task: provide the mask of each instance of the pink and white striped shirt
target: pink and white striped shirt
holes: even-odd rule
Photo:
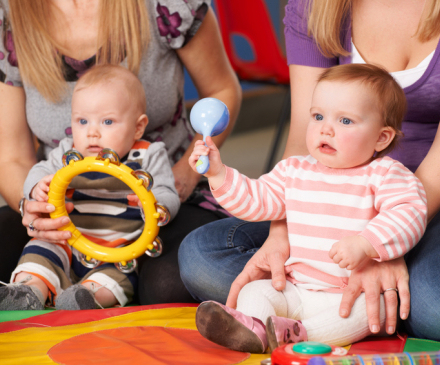
[[[330,259],[328,253],[334,243],[347,236],[361,235],[371,243],[380,256],[379,261],[392,259],[402,256],[416,245],[424,233],[427,222],[426,194],[421,183],[414,174],[400,163],[388,157],[376,159],[369,164],[357,168],[345,169],[328,168],[309,155],[290,157],[278,163],[272,171],[256,180],[250,179],[231,168],[226,167],[226,177],[222,186],[212,191],[213,195],[222,206],[236,217],[249,221],[259,221],[287,219],[290,248],[290,257],[285,264],[288,280],[307,289],[340,292],[347,285],[350,271],[341,268]]]

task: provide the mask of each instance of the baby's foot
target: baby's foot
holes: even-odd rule
[[[37,287],[22,284],[32,279],[31,275],[16,283],[7,284],[3,283],[6,286],[0,287],[0,310],[43,310],[45,301],[41,292]]]
[[[280,346],[289,343],[295,343],[305,341],[307,341],[307,333],[305,328],[301,322],[299,321],[287,318],[274,316],[270,316],[267,320],[266,327],[266,332],[267,338],[271,351]]]
[[[233,350],[245,352],[258,353],[264,353],[267,348],[267,342],[264,324],[258,319],[246,315],[233,309],[213,301],[210,301],[201,303],[196,312],[196,326],[202,336],[215,343]]]
[[[96,309],[98,303],[96,302],[94,294],[100,287],[94,291],[94,286],[92,286],[92,290],[87,289],[86,287],[80,284],[76,284],[71,286],[67,289],[57,296],[55,304],[56,304],[56,309],[71,310],[77,310]]]

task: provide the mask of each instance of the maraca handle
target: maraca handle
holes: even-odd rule
[[[210,166],[209,160],[208,156],[200,156],[196,164],[196,168],[198,173],[203,175],[204,174],[209,170]]]

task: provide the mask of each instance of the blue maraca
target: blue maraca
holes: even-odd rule
[[[206,137],[219,135],[221,133],[227,128],[229,121],[229,112],[226,105],[218,99],[212,98],[204,98],[195,103],[191,111],[190,116],[191,124],[195,131],[203,136],[203,140],[206,144]],[[200,156],[200,157],[196,165],[197,171],[201,174],[205,174],[209,169],[210,165],[208,156]]]

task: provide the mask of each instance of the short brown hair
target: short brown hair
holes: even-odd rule
[[[399,85],[387,71],[380,67],[370,64],[347,64],[332,67],[324,71],[318,79],[318,83],[322,81],[358,81],[363,83],[371,89],[376,96],[378,103],[382,110],[381,112],[384,124],[384,126],[390,127],[395,130],[396,134],[393,140],[386,149],[375,154],[375,158],[383,156],[391,152],[397,146],[399,138],[403,136],[401,129],[402,122],[406,112],[407,105],[405,93]]]
[[[123,80],[124,85],[127,93],[133,101],[133,105],[138,107],[142,114],[146,113],[146,100],[145,91],[138,77],[131,71],[120,65],[106,64],[102,64],[98,65],[95,65],[80,77],[74,89],[75,92],[94,85],[110,83],[114,80]]]

